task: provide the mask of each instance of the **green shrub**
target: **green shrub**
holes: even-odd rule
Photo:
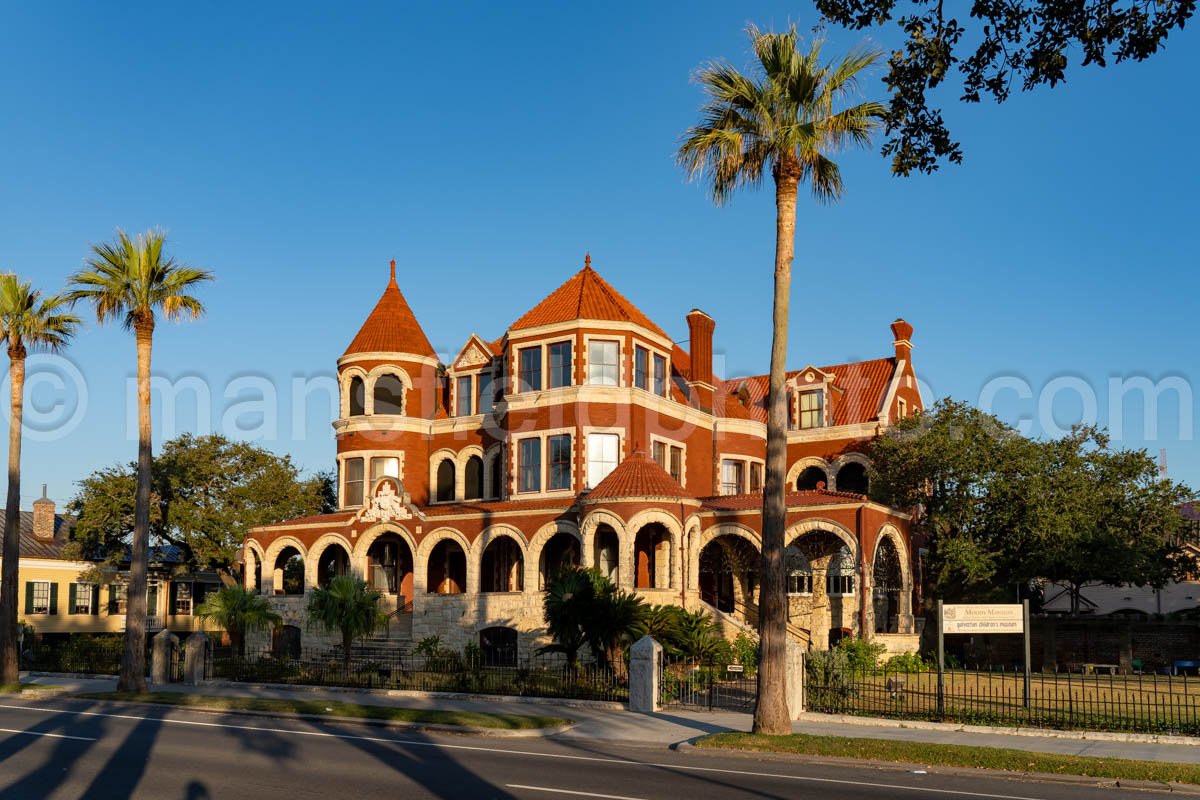
[[[844,655],[849,669],[856,672],[868,672],[877,669],[880,658],[887,649],[884,645],[861,639],[844,638],[838,643],[835,649]]]
[[[937,666],[927,662],[918,652],[910,652],[893,656],[885,663],[885,669],[889,671],[907,673],[914,673],[926,671]]]
[[[734,662],[743,665],[748,676],[753,675],[756,671],[759,661],[760,644],[756,638],[743,632],[738,635],[732,644]]]

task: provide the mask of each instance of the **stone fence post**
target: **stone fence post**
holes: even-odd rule
[[[209,645],[209,638],[203,632],[197,631],[189,636],[185,643],[185,656],[184,683],[193,686],[199,685],[206,677],[206,670]]]
[[[629,694],[630,698],[629,711],[641,713],[653,713],[659,710],[659,705],[662,659],[662,646],[648,634],[632,645],[630,653]]]
[[[804,648],[796,641],[789,636],[786,644],[787,678],[786,692],[789,714],[791,719],[797,719],[805,709],[805,699],[804,695],[805,677]]]
[[[163,684],[170,683],[172,679],[172,661],[179,638],[166,629],[165,628],[152,638],[151,682],[155,684]]]

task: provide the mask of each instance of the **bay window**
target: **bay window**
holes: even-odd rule
[[[571,366],[571,342],[565,341],[551,344],[548,349],[549,367],[549,389],[572,386]]]
[[[619,343],[615,341],[599,340],[589,341],[588,362],[588,383],[592,385],[609,386],[619,386]]]

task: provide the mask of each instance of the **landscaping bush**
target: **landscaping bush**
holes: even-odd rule
[[[917,652],[910,652],[893,656],[886,662],[884,667],[886,671],[908,673],[916,673],[936,669],[936,665],[928,662]]]
[[[835,650],[845,655],[847,667],[852,671],[862,673],[877,670],[880,658],[887,649],[884,645],[865,640],[845,638],[838,643]]]

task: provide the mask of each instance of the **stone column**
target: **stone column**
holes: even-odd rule
[[[786,694],[790,718],[796,720],[805,709],[804,687],[805,679],[804,648],[795,640],[789,636],[786,644],[787,678]]]
[[[629,708],[631,712],[644,713],[655,713],[659,708],[662,646],[650,636],[644,636],[630,648],[629,692],[630,696]]]
[[[185,643],[185,656],[184,683],[193,686],[199,685],[206,678],[206,666],[209,644],[209,639],[206,634],[198,631],[189,636]]]
[[[168,630],[164,629],[153,637],[152,646],[151,682],[155,684],[165,684],[171,682],[172,674],[172,661],[179,638]]]

